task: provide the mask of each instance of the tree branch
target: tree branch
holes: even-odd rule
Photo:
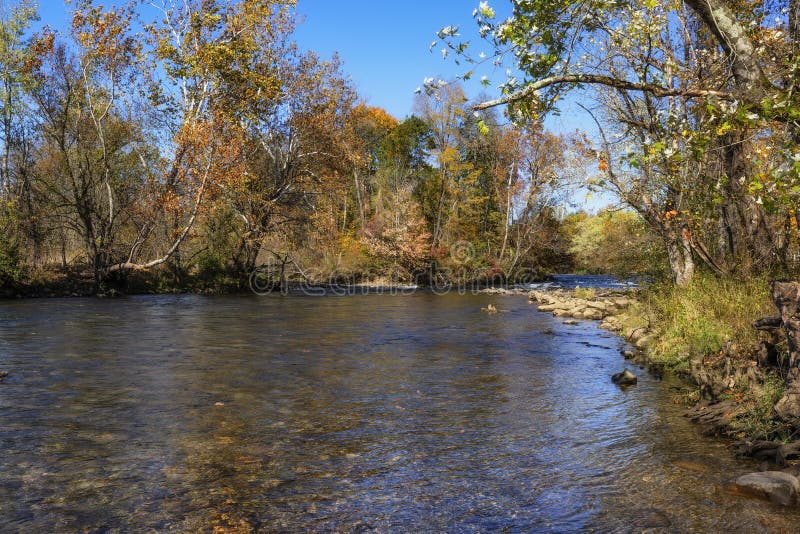
[[[484,102],[474,106],[473,110],[482,110],[523,100],[536,97],[536,91],[555,85],[574,84],[586,84],[601,85],[624,90],[639,91],[649,93],[657,97],[663,97],[674,96],[688,98],[693,98],[713,96],[724,99],[732,99],[733,97],[729,92],[701,89],[672,89],[649,83],[633,82],[608,76],[580,73],[578,74],[567,74],[545,78],[531,83],[521,90],[497,99]]]
[[[206,168],[191,215],[186,225],[176,240],[167,252],[161,257],[145,263],[133,263],[129,261],[118,263],[107,267],[106,272],[109,273],[121,271],[144,271],[166,262],[177,250],[188,234],[195,222],[200,207],[210,171],[211,163],[209,162]]]

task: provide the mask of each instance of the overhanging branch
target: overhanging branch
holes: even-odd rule
[[[569,84],[584,84],[601,85],[623,90],[647,92],[657,97],[670,97],[698,98],[712,96],[724,99],[734,99],[730,93],[723,91],[700,89],[672,89],[649,83],[634,82],[602,75],[584,74],[566,74],[545,78],[531,83],[521,90],[497,99],[484,102],[474,106],[474,110],[482,110],[525,100],[536,96],[536,92],[551,86]]]

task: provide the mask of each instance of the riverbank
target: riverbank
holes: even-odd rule
[[[780,416],[776,406],[786,401],[785,389],[790,378],[782,370],[783,359],[779,354],[780,339],[775,334],[765,335],[756,329],[764,320],[748,324],[734,336],[723,333],[717,350],[711,350],[719,328],[708,328],[706,343],[680,353],[680,358],[674,357],[674,349],[692,342],[692,333],[678,330],[696,329],[697,325],[678,327],[675,319],[688,313],[692,308],[687,299],[696,305],[705,300],[729,302],[730,297],[738,296],[733,318],[705,306],[708,316],[698,315],[700,325],[708,325],[710,320],[726,319],[727,327],[766,311],[763,286],[731,286],[719,281],[713,289],[708,280],[699,280],[694,287],[673,289],[658,299],[652,289],[624,291],[597,291],[577,290],[533,291],[529,293],[530,302],[537,304],[538,310],[569,319],[565,323],[578,319],[601,321],[600,327],[617,333],[631,345],[631,349],[622,351],[623,356],[659,377],[668,372],[680,376],[693,391],[682,398],[687,407],[685,415],[703,428],[705,434],[732,438],[735,454],[761,461],[759,472],[743,475],[731,481],[730,491],[765,499],[782,506],[794,506],[800,502],[800,440],[791,441],[798,432],[795,420]],[[685,306],[669,315],[659,311],[663,301]],[[743,313],[740,306],[743,300],[765,305],[753,306]]]
[[[800,441],[796,441],[797,427],[794,419],[782,415],[777,406],[786,399],[787,375],[785,359],[779,353],[786,348],[776,331],[765,333],[756,329],[753,322],[770,311],[765,281],[736,284],[729,281],[700,279],[688,288],[653,288],[625,291],[613,290],[591,291],[583,289],[529,292],[530,302],[536,303],[539,311],[549,312],[558,317],[599,321],[602,328],[616,332],[630,344],[630,349],[622,351],[625,358],[659,376],[666,372],[682,377],[691,390],[682,398],[687,407],[686,416],[703,428],[706,434],[733,438],[736,454],[761,460],[762,476],[745,476],[733,484],[739,491],[764,497],[784,505],[798,503],[800,491],[796,476],[800,475]]]
[[[433,269],[417,272],[413,276],[399,278],[375,272],[352,273],[345,275],[333,272],[304,278],[298,276],[288,277],[282,281],[272,271],[259,269],[248,275],[217,273],[212,276],[183,273],[177,274],[165,269],[128,273],[123,277],[109,278],[99,288],[89,268],[84,265],[66,268],[52,267],[28,271],[17,282],[0,285],[0,299],[51,298],[134,295],[183,294],[222,295],[253,293],[262,294],[285,292],[299,292],[309,290],[317,294],[320,289],[329,289],[333,292],[357,292],[367,290],[398,290],[429,289],[439,292],[454,290],[463,291],[480,291],[487,288],[501,286],[513,288],[518,283],[527,284],[545,282],[552,278],[544,272],[529,272],[523,280],[507,280],[499,275],[492,277],[482,273],[454,273],[458,276],[447,276],[447,271]]]

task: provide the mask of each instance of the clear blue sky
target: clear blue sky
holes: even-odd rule
[[[360,91],[370,104],[380,106],[399,118],[406,116],[411,111],[415,88],[420,85],[425,77],[440,77],[449,80],[463,71],[450,59],[442,60],[440,46],[429,52],[429,47],[440,28],[453,24],[460,24],[465,32],[472,32],[475,25],[471,17],[472,10],[478,5],[477,0],[406,0],[402,1],[382,0],[354,0],[337,2],[329,0],[299,0],[298,9],[305,21],[298,27],[297,40],[303,46],[329,57],[336,50],[345,62],[345,70],[352,76]]]
[[[452,56],[446,60],[441,59],[441,45],[429,51],[430,44],[436,39],[436,32],[446,25],[459,25],[465,38],[469,38],[479,52],[481,43],[472,14],[480,0],[353,0],[336,2],[331,0],[298,0],[298,10],[305,21],[298,26],[297,41],[305,48],[314,50],[327,57],[337,51],[343,59],[345,70],[351,75],[361,94],[369,104],[382,107],[398,118],[402,118],[411,113],[415,90],[427,76],[449,80],[469,69],[455,64]],[[548,127],[559,132],[566,132],[585,127],[590,131],[594,130],[569,99],[563,103],[562,116],[548,118]],[[510,0],[495,0],[490,2],[501,18],[510,14]],[[477,82],[466,86],[470,97],[476,97],[483,91],[498,93],[495,88],[482,88]],[[486,73],[496,84],[504,81],[504,68],[493,77],[492,66],[483,72],[479,72],[475,79]],[[490,53],[489,47],[484,47],[484,52]]]
[[[478,5],[478,0],[298,0],[298,10],[301,20],[297,29],[296,38],[301,48],[314,50],[327,59],[337,51],[344,62],[344,70],[351,75],[361,94],[370,104],[382,107],[398,118],[403,118],[411,112],[415,88],[428,76],[451,79],[462,70],[450,60],[444,61],[438,48],[431,53],[428,48],[440,28],[450,24],[462,24],[465,30],[474,31],[475,25],[471,17],[472,10]],[[69,8],[62,0],[39,0],[42,22],[60,30],[68,28]],[[122,0],[97,0],[104,5],[120,4]]]

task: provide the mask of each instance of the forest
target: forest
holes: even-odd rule
[[[3,9],[1,39],[2,167],[0,171],[0,277],[5,293],[51,291],[70,294],[103,293],[108,287],[139,291],[246,289],[249,275],[266,265],[293,282],[369,281],[430,283],[432,276],[469,281],[531,281],[551,272],[608,270],[608,265],[586,264],[596,240],[576,234],[602,231],[602,221],[581,231],[581,213],[565,214],[564,200],[594,153],[584,135],[553,135],[535,118],[514,122],[497,110],[473,111],[480,99],[470,99],[458,82],[418,95],[413,114],[401,120],[364,103],[337,57],[326,59],[298,47],[292,37],[297,22],[294,1],[197,2],[103,8],[82,0],[72,5],[72,25],[67,35],[39,25],[35,4],[24,2]],[[620,259],[614,244],[601,262],[614,263],[626,273],[658,271],[656,256]],[[642,221],[616,209],[604,217],[618,219],[643,241],[655,236]]]
[[[275,0],[132,3],[107,8],[82,0],[72,3],[72,21],[68,33],[40,25],[35,4],[26,1],[3,7],[1,51],[0,279],[7,295],[24,286],[100,293],[110,286],[153,291],[181,289],[212,290],[244,288],[251,273],[266,265],[291,281],[429,282],[437,277],[476,281],[531,281],[549,273],[577,271],[664,276],[684,287],[698,270],[721,278],[795,273],[799,258],[796,203],[800,194],[795,52],[799,32],[794,3],[731,5],[725,2],[573,2],[549,0],[514,2],[509,17],[500,18],[486,1],[473,12],[481,43],[467,40],[456,26],[443,27],[432,45],[464,67],[463,83],[491,64],[493,74],[508,64],[498,98],[467,94],[461,81],[426,80],[411,115],[399,120],[380,108],[366,105],[337,57],[323,58],[296,45],[296,2]],[[553,134],[543,124],[564,97],[577,99],[595,133]],[[575,190],[602,191],[617,202],[591,217],[568,206]],[[498,81],[482,76],[486,88]]]

